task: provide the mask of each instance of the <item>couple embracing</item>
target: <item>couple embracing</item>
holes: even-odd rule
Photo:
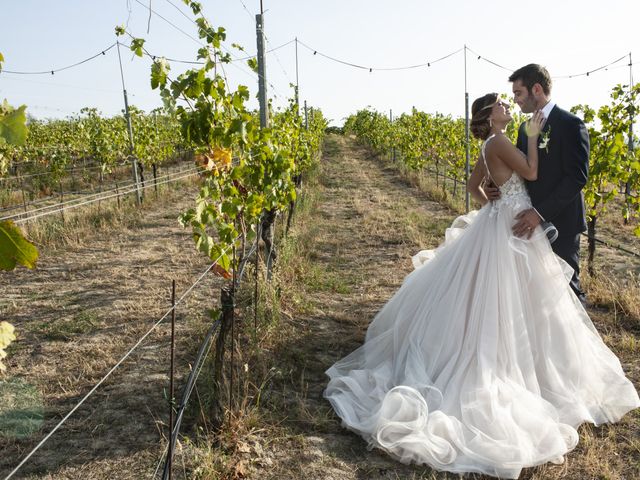
[[[345,426],[362,436],[371,448],[380,448],[402,462],[424,464],[439,470],[461,473],[476,472],[503,478],[518,478],[522,469],[548,462],[561,463],[578,442],[577,426],[587,421],[597,425],[618,421],[625,413],[640,406],[640,400],[632,383],[626,378],[617,357],[602,341],[584,307],[585,298],[579,283],[579,234],[586,229],[582,190],[588,175],[589,139],[583,122],[550,101],[551,79],[545,68],[531,63],[510,75],[514,98],[524,113],[533,113],[531,119],[521,126],[515,147],[503,133],[511,118],[508,106],[492,93],[473,102],[471,128],[473,135],[483,140],[481,153],[468,183],[469,192],[484,207],[457,218],[446,232],[445,241],[435,250],[421,251],[412,258],[415,268],[372,320],[363,345],[327,369],[330,380],[324,394]]]

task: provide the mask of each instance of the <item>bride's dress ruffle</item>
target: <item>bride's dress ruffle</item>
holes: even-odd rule
[[[522,180],[515,174],[501,187],[502,199],[456,219],[445,235],[445,242],[435,250],[419,252],[412,260],[416,269],[406,277],[401,287],[371,322],[363,345],[327,370],[330,379],[325,394],[346,427],[362,435],[372,447],[380,447],[404,463],[425,463],[440,470],[455,472],[479,472],[504,478],[517,478],[522,468],[560,459],[578,443],[577,426],[584,422],[600,423],[615,422],[640,403],[635,388],[625,377],[617,357],[606,347],[568,283],[572,269],[554,254],[540,227],[529,240],[514,237],[511,232],[515,214],[531,205]]]

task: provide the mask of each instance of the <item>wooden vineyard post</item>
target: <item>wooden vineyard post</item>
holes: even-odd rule
[[[272,270],[272,266],[276,259],[277,255],[274,243],[274,224],[277,214],[277,210],[273,209],[264,212],[262,219],[261,230],[261,237],[265,245],[265,262],[267,270],[267,280],[271,280]]]
[[[59,180],[60,196],[60,212],[63,225],[65,224],[64,209],[64,194],[62,185],[61,180]]]
[[[265,44],[264,35],[264,19],[262,14],[256,14],[256,21],[257,47],[259,95],[260,123],[261,128],[267,128],[269,125],[269,120],[267,100],[267,89],[265,56],[265,52],[264,48]]]
[[[25,215],[26,215],[28,211],[27,208],[25,191],[24,176],[21,180],[21,190],[22,196],[23,208]]]
[[[257,49],[259,90],[260,122],[260,128],[268,128],[270,122],[267,101],[267,89],[266,91],[267,80],[266,75],[264,29],[264,20],[262,14],[256,14]],[[261,230],[262,234],[262,238],[265,243],[265,259],[267,263],[267,278],[270,279],[271,273],[271,265],[276,256],[273,245],[273,223],[277,212],[274,210],[263,212]]]
[[[285,230],[285,237],[289,231],[297,200],[292,200],[289,206],[289,210]],[[302,174],[297,174],[294,178],[296,189],[296,193],[298,194],[301,188],[302,182]],[[296,194],[296,199],[298,198]]]
[[[223,375],[225,344],[226,338],[233,321],[234,300],[232,287],[226,286],[221,289],[221,301],[222,311],[221,322],[216,341],[216,345],[213,369],[214,373],[213,390],[213,398],[210,417],[213,425],[216,430],[220,429],[224,422],[222,403]]]
[[[153,175],[154,181],[154,185],[155,197],[157,200],[158,196],[158,192],[157,175],[157,166],[155,162],[152,165]]]
[[[469,129],[470,122],[469,117],[469,97],[467,85],[467,48],[465,43],[464,48],[464,59],[465,93],[465,153],[466,157],[465,164],[465,182],[468,183],[470,172],[470,152]],[[470,208],[470,195],[469,191],[465,189],[465,212],[468,213]]]
[[[595,236],[596,224],[597,217],[595,215],[589,219],[587,224],[588,244],[588,257],[587,261],[588,265],[588,271],[590,276],[595,276],[595,271],[594,264],[596,245],[596,240]]]

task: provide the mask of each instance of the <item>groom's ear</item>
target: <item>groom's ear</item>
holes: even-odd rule
[[[531,93],[535,96],[539,96],[543,94],[544,92],[544,90],[540,83],[536,83],[532,86]]]

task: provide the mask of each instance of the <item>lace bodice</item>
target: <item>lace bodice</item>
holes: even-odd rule
[[[501,193],[501,197],[497,200],[490,202],[491,209],[495,213],[504,206],[508,206],[517,211],[523,210],[532,206],[523,178],[517,173],[513,171],[509,179],[498,187]],[[481,148],[482,152],[482,158],[490,180],[495,183],[489,170],[485,155],[485,150],[487,143],[496,135],[494,134],[487,138],[483,143]]]

